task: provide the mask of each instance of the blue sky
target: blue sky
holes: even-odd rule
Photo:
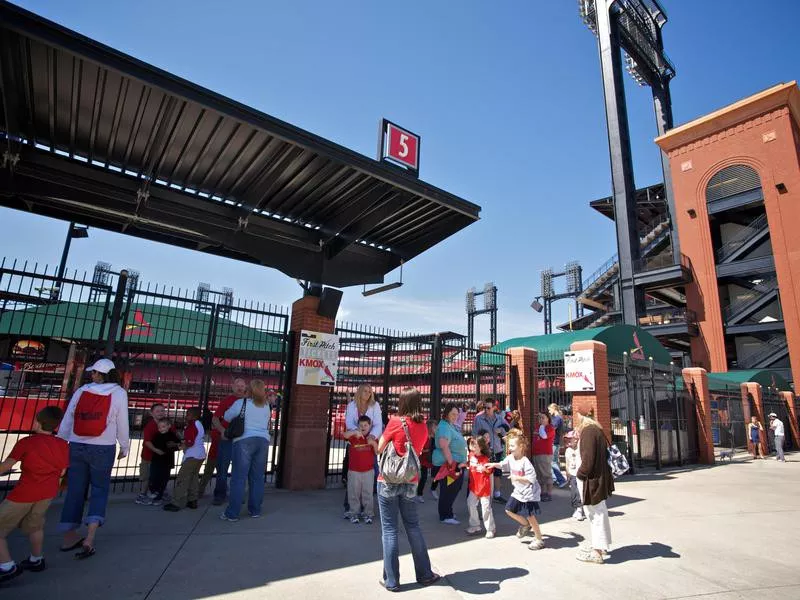
[[[140,1],[135,4],[77,0],[65,4],[36,0],[18,4],[120,50],[367,155],[374,157],[378,119],[388,118],[422,135],[420,178],[483,206],[481,221],[407,264],[402,289],[364,299],[356,288],[346,289],[340,317],[407,331],[466,330],[464,292],[492,280],[499,286],[499,339],[541,332],[543,319],[528,307],[539,291],[539,272],[578,259],[588,274],[615,252],[613,223],[588,208],[588,201],[610,194],[611,188],[600,72],[595,39],[579,19],[576,1],[485,0],[376,2],[366,0],[269,2]],[[664,41],[678,73],[672,87],[675,122],[680,124],[777,83],[798,78],[800,39],[796,34],[800,1],[772,0],[754,3],[743,0],[662,0],[669,15]],[[97,260],[139,270],[144,280],[192,289],[201,281],[234,288],[237,297],[288,305],[301,294],[296,282],[276,271],[92,229],[90,239],[73,241],[69,267],[90,271]],[[67,224],[0,208],[0,255],[54,264],[59,260]],[[650,93],[626,78],[637,187],[661,180]],[[477,339],[488,339],[488,316],[478,324]],[[566,317],[565,302],[556,311]]]

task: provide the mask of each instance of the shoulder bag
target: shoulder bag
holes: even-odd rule
[[[397,453],[393,440],[389,440],[380,458],[379,465],[380,472],[385,483],[390,484],[406,484],[410,483],[419,476],[421,470],[420,465],[420,461],[411,441],[410,431],[404,417],[401,421],[406,438],[406,453],[401,456]]]
[[[613,477],[615,479],[625,474],[630,468],[628,460],[615,444],[613,444],[606,436],[607,446],[607,461]]]
[[[247,403],[247,398],[242,398],[243,403],[238,415],[231,420],[225,430],[225,439],[232,440],[241,437],[244,432],[246,407]]]

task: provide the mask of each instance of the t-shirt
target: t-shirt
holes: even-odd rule
[[[534,433],[533,440],[533,455],[552,455],[553,451],[553,443],[555,435],[555,430],[551,425],[547,425],[543,427],[546,436],[543,440],[540,435],[542,427],[541,425]]]
[[[446,462],[444,454],[439,446],[439,440],[445,437],[449,442],[449,449],[454,461],[461,464],[467,460],[467,444],[459,429],[443,419],[440,422],[436,430],[435,437],[435,445],[433,453],[433,462],[435,466],[441,466]]]
[[[152,462],[166,464],[171,467],[175,465],[174,456],[178,446],[174,445],[180,443],[180,439],[177,435],[174,430],[170,429],[169,431],[163,434],[157,431],[151,441],[154,447],[166,453],[161,455],[155,453],[151,451],[152,455]]]
[[[229,422],[224,419],[224,414],[235,401],[239,399],[239,396],[232,394],[225,397],[219,404],[216,410],[214,411],[213,416],[219,419],[223,428],[226,428]],[[212,427],[211,432],[211,438],[212,444],[218,443],[221,439],[221,433],[216,428]]]
[[[349,438],[350,448],[348,465],[349,471],[358,472],[367,472],[372,471],[374,467],[375,453],[373,448],[368,442],[366,438],[362,435],[356,435]]]
[[[575,477],[577,474],[577,470],[579,466],[579,456],[577,450],[573,448],[568,447],[565,451],[565,458],[567,474],[572,477]]]
[[[154,437],[158,432],[158,427],[155,419],[150,418],[144,427],[142,434],[142,446],[141,457],[142,461],[152,461],[154,454],[145,442],[152,442]]]
[[[556,414],[557,415],[551,416],[551,424],[555,431],[555,435],[553,443],[555,445],[560,445],[561,443],[564,426],[564,420],[560,415]]]
[[[10,501],[20,503],[30,503],[54,498],[58,493],[59,483],[61,472],[69,466],[69,447],[66,441],[51,434],[40,433],[31,435],[18,441],[13,448],[9,457],[21,462],[21,476],[16,486],[7,496]]]
[[[524,477],[528,483],[524,482],[512,481],[513,489],[511,496],[521,502],[540,501],[541,489],[536,477],[534,468],[529,459],[524,456],[520,459],[516,459],[513,455],[507,455],[500,464],[503,470],[509,469],[511,476]]]
[[[268,402],[261,406],[257,406],[251,398],[245,399],[237,399],[228,409],[225,413],[225,418],[229,422],[239,415],[241,411],[243,402],[247,401],[244,417],[244,431],[242,435],[234,440],[234,443],[246,438],[255,437],[263,438],[270,442],[270,432],[269,434],[272,407]]]
[[[492,478],[493,470],[489,469],[482,472],[479,469],[479,465],[489,463],[489,456],[477,455],[470,453],[468,458],[469,476],[469,491],[479,498],[484,497],[489,497],[491,493]]]
[[[186,447],[184,454],[183,460],[190,459],[205,459],[204,434],[204,429],[199,420],[189,422],[184,431],[184,443]]]
[[[424,419],[421,423],[417,423],[408,418],[395,416],[391,416],[380,438],[394,444],[395,450],[399,456],[405,455],[407,438],[403,427],[401,419],[405,419],[410,433],[412,446],[419,456],[421,454],[428,436],[427,425]],[[412,481],[412,483],[418,481],[418,477]],[[380,474],[377,480],[382,481]]]
[[[784,424],[780,419],[776,418],[771,422],[771,427],[774,431],[774,436],[785,436]]]

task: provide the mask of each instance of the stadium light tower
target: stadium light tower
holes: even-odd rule
[[[636,326],[639,313],[644,313],[644,294],[633,285],[634,262],[640,258],[640,250],[631,148],[623,80],[623,50],[625,68],[638,84],[651,87],[658,134],[661,135],[673,127],[673,120],[669,84],[676,71],[664,51],[662,29],[668,20],[659,0],[578,0],[580,16],[587,27],[597,37],[601,64],[609,142],[613,194],[620,269],[619,273],[622,301],[623,321]],[[668,157],[661,153],[665,193],[673,233],[676,220]],[[680,254],[677,235],[671,235],[673,257],[677,264]]]
[[[468,348],[474,348],[474,321],[476,316],[487,313],[490,314],[490,342],[493,347],[497,342],[497,288],[493,282],[485,283],[483,291],[476,291],[475,287],[467,291],[466,296],[466,311],[468,318]],[[483,296],[483,309],[478,309],[476,303],[476,296]]]

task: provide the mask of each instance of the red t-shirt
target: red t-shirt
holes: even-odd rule
[[[394,443],[397,454],[401,456],[405,454],[406,450],[406,436],[402,424],[401,417],[391,416],[381,437],[386,440]],[[418,455],[421,454],[426,442],[428,438],[428,431],[425,419],[420,423],[415,423],[410,419],[403,417],[406,420],[411,438],[412,445]],[[377,480],[382,481],[380,474]],[[412,482],[419,481],[416,477]]]
[[[144,426],[142,436],[142,446],[141,459],[144,461],[152,461],[153,456],[153,452],[146,444],[146,442],[152,442],[154,437],[158,432],[158,426],[155,419],[151,418]]]
[[[533,434],[533,455],[552,455],[553,451],[553,444],[555,436],[555,429],[550,425],[545,425],[545,430],[547,437],[544,439],[540,438],[538,427]]]
[[[41,433],[29,436],[20,440],[16,443],[9,456],[22,463],[21,475],[18,483],[8,496],[9,501],[20,503],[30,503],[54,498],[58,493],[60,475],[69,465],[69,447],[66,441],[53,435]]]
[[[374,466],[375,453],[373,448],[369,444],[364,436],[360,435],[356,435],[349,438],[350,447],[348,467],[349,471],[358,472],[368,472],[373,470]]]
[[[227,427],[229,423],[223,419],[224,413],[241,397],[234,394],[232,394],[225,397],[219,404],[216,410],[214,411],[213,416],[218,418],[223,428]],[[211,429],[211,438],[212,446],[218,444],[221,439],[221,435],[217,429],[212,426]],[[217,455],[215,451],[213,455]]]
[[[477,468],[478,464],[484,464],[489,462],[489,456],[477,455],[470,453],[468,458],[469,472],[469,491],[479,498],[491,496],[491,479],[493,475],[493,470],[489,469],[484,472],[479,472]]]

